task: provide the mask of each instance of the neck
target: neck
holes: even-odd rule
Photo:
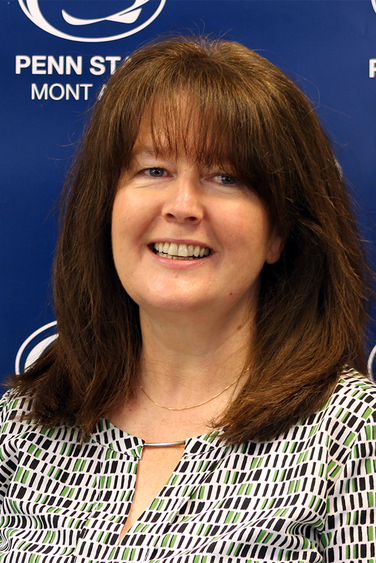
[[[140,315],[143,338],[142,370],[140,376],[140,382],[151,396],[159,403],[178,407],[197,403],[209,398],[235,380],[242,372],[249,356],[251,330],[249,321],[245,322],[244,316],[220,319],[210,316],[193,317],[175,315],[161,320],[160,316],[156,319],[141,310]]]
[[[212,429],[212,421],[217,419],[240,390],[247,377],[244,369],[249,360],[252,322],[244,320],[244,316],[217,316],[203,313],[199,317],[161,314],[154,317],[140,309],[143,346],[138,384],[134,390],[133,398],[124,405],[109,414],[109,419],[118,427],[149,442],[169,442],[207,433]],[[181,410],[180,408],[204,403],[196,408]],[[154,403],[169,407],[179,410],[167,410]],[[142,386],[151,400],[145,394],[138,385]],[[240,375],[239,381],[229,387]]]

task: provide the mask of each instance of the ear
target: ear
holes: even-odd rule
[[[275,231],[271,234],[269,250],[268,251],[265,262],[269,264],[272,264],[278,261],[280,257],[284,247],[285,239]]]

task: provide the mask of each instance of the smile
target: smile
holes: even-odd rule
[[[157,242],[153,244],[153,251],[159,256],[171,259],[185,260],[198,259],[202,258],[209,255],[211,251],[210,248],[197,245],[191,245],[163,242]]]

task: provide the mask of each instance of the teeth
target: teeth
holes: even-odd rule
[[[178,254],[178,245],[175,243],[171,243],[168,250],[168,254],[173,256],[177,256]]]
[[[180,244],[178,248],[178,256],[181,257],[187,257],[188,255],[188,250],[186,245],[184,244]]]
[[[210,249],[207,247],[202,247],[198,245],[190,245],[164,242],[158,242],[154,243],[153,247],[157,254],[164,257],[172,259],[189,259],[190,257],[195,258],[201,258],[210,254]]]

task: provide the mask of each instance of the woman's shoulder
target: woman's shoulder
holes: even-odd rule
[[[335,388],[330,397],[320,409],[307,418],[302,420],[279,438],[285,449],[289,446],[284,442],[299,441],[303,448],[306,443],[313,447],[320,447],[325,443],[330,457],[337,462],[344,462],[348,457],[353,446],[372,436],[376,439],[376,383],[351,368],[343,371]]]
[[[329,401],[332,406],[339,405],[343,408],[353,412],[364,418],[368,416],[376,407],[376,383],[367,377],[351,369],[344,371]]]
[[[336,428],[339,426],[345,427],[350,431],[356,433],[367,421],[376,423],[376,385],[374,381],[352,369],[347,369],[341,376],[331,396],[316,416],[327,421],[327,425],[333,427],[333,424]]]
[[[366,441],[374,442],[376,435],[376,384],[368,378],[351,369],[343,373],[332,395],[320,412],[313,416],[309,422],[315,427],[316,423],[328,437],[328,446],[333,457],[338,462],[345,462],[353,448]]]
[[[16,389],[10,389],[4,393],[4,394],[0,399],[0,434],[3,436],[10,433],[17,433],[30,424],[30,421],[26,420],[27,416],[31,411],[32,398],[30,396],[20,395]]]

